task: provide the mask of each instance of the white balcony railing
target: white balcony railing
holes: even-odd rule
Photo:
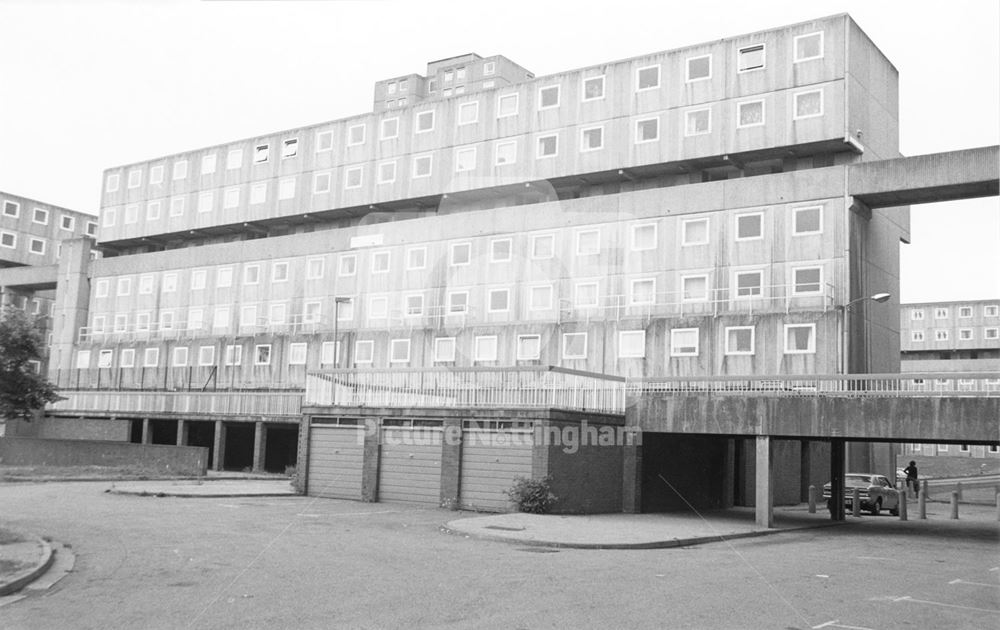
[[[303,397],[302,391],[282,391],[254,392],[237,390],[229,391],[186,392],[89,390],[60,390],[58,394],[65,399],[49,405],[50,410],[65,412],[133,413],[164,414],[186,414],[195,415],[293,417],[300,416]]]

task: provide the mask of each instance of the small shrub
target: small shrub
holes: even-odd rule
[[[504,491],[520,512],[539,514],[547,514],[558,499],[551,491],[551,477],[546,477],[539,479],[534,479],[523,477],[516,477],[514,485],[509,489]]]

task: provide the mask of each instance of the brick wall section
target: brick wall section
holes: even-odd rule
[[[457,507],[459,503],[461,459],[463,445],[462,422],[461,418],[450,418],[444,420],[442,445],[441,464],[440,505],[444,507]]]
[[[310,455],[308,447],[310,434],[310,424],[311,416],[304,414],[299,424],[296,464],[297,468],[297,473],[294,480],[293,485],[298,493],[306,495],[308,479],[307,481],[308,459]]]
[[[79,440],[63,440],[0,437],[0,462],[9,465],[36,466],[82,466],[87,465],[110,466],[140,466],[154,469],[164,474],[203,475],[207,469],[208,449],[203,447],[181,447],[165,445],[146,445],[109,441]]]
[[[617,438],[615,425],[601,424],[596,419],[584,419],[580,422],[555,422],[550,424],[579,435],[579,444],[567,442],[540,447],[548,450],[548,474],[552,479],[552,492],[559,498],[554,511],[561,513],[605,513],[622,511],[623,465],[623,446]]]
[[[772,453],[773,501],[774,505],[794,505],[800,502],[801,483],[800,478],[801,454],[801,443],[797,440],[778,440],[772,438]],[[744,506],[755,506],[756,471],[755,462],[755,448],[753,440],[745,440],[747,456],[744,461],[743,474]]]
[[[45,438],[50,439],[117,441],[128,442],[130,438],[131,421],[126,419],[67,418],[61,417],[37,417],[30,423],[21,423],[17,429],[16,436]]]
[[[642,447],[638,444],[624,446],[623,453],[623,464],[622,511],[626,513],[640,513],[642,509]]]
[[[366,429],[364,439],[364,456],[362,478],[362,501],[369,502],[378,502],[378,487],[380,460],[380,452],[379,435],[380,427],[378,418],[366,418]]]

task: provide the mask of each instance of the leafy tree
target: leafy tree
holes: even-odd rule
[[[42,374],[36,374],[29,361],[41,359],[43,346],[42,330],[37,319],[30,317],[20,309],[8,305],[0,316],[0,418],[30,420],[33,411],[43,408],[46,404],[60,399],[51,383]]]

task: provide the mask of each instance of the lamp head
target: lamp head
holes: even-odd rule
[[[889,300],[892,294],[889,293],[878,293],[871,296],[870,299],[874,301],[879,303],[883,303]]]

